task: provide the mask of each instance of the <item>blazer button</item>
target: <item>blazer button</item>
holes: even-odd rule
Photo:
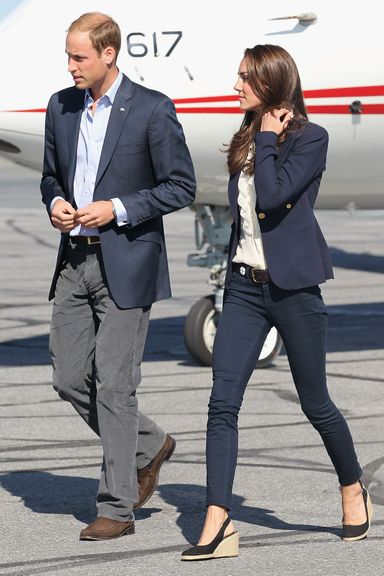
[[[287,205],[286,203],[286,208],[289,209],[293,206],[289,203]]]
[[[261,220],[265,218],[266,217],[265,213],[261,212],[259,213],[258,214],[258,218]]]

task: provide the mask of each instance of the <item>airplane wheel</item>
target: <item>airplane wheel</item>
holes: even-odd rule
[[[214,305],[215,299],[214,295],[209,295],[197,301],[191,308],[186,318],[184,326],[184,338],[187,349],[193,358],[199,363],[205,366],[211,366],[212,362],[212,352],[214,339],[216,334],[217,323],[220,314],[216,310]]]
[[[265,368],[271,365],[276,357],[280,354],[283,344],[281,337],[275,327],[272,327],[269,332],[265,341],[257,362],[256,365],[257,368]]]
[[[188,351],[197,362],[205,366],[211,366],[212,362],[212,354],[213,344],[216,333],[217,325],[220,314],[215,308],[215,299],[214,295],[208,295],[197,301],[191,308],[186,318],[184,326],[184,340]],[[268,334],[259,358],[255,363],[255,367],[264,368],[271,365],[276,356],[278,356],[282,347],[282,340],[276,329],[273,327]]]

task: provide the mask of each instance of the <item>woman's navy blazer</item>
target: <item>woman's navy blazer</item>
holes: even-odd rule
[[[328,142],[328,133],[324,128],[309,122],[303,128],[289,135],[281,145],[277,146],[277,134],[273,132],[258,132],[255,137],[256,150],[255,155],[255,174],[254,178],[257,200],[255,209],[260,227],[265,256],[272,281],[280,288],[290,290],[300,289],[322,283],[334,276],[328,248],[313,211],[326,161]],[[231,263],[236,251],[240,234],[240,216],[238,204],[238,182],[240,173],[235,173],[230,177],[228,190],[230,206],[234,219],[229,247],[229,263],[226,281],[227,286],[231,275]]]

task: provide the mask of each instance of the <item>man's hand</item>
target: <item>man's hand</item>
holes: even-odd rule
[[[88,228],[94,228],[106,225],[114,219],[114,216],[112,211],[113,207],[113,203],[110,201],[99,201],[93,202],[84,207],[77,210],[75,214],[76,222]]]
[[[75,210],[70,203],[64,200],[60,199],[55,201],[50,214],[52,223],[54,227],[58,229],[62,232],[69,232],[78,225],[75,219]]]

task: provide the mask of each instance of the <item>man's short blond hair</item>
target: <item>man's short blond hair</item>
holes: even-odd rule
[[[74,21],[73,21],[68,30],[68,34],[75,31],[88,32],[92,45],[100,55],[105,48],[110,46],[114,48],[117,59],[121,46],[121,34],[119,26],[111,17],[100,12],[89,12],[82,15]]]

